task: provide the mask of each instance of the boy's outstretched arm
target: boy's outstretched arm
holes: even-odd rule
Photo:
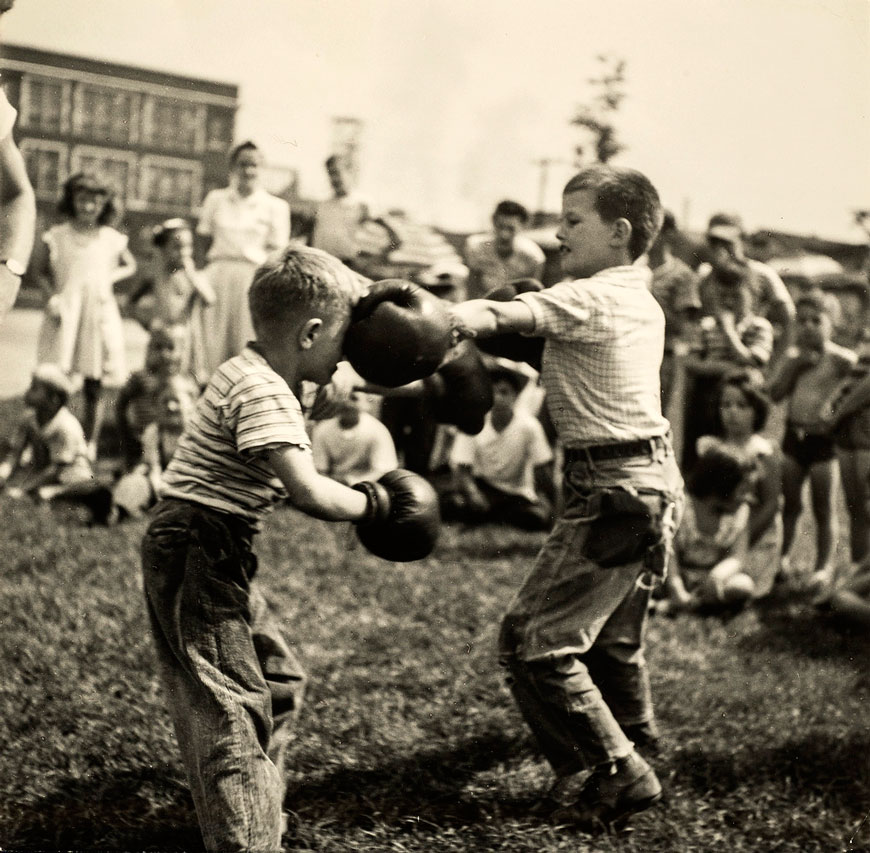
[[[368,499],[363,492],[355,490],[319,473],[316,469],[313,454],[308,450],[291,444],[267,451],[266,455],[272,468],[287,490],[290,503],[299,510],[317,518],[333,521],[359,521],[366,516],[368,509]]]
[[[455,324],[459,338],[472,337],[490,337],[507,333],[533,333],[535,326],[535,321],[531,308],[522,301],[516,300],[504,302],[482,299],[475,299],[451,306],[449,310]]]

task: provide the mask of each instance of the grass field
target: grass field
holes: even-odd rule
[[[728,620],[687,616],[652,619],[648,643],[656,705],[670,743],[653,762],[668,790],[664,804],[636,818],[627,836],[595,838],[530,815],[530,808],[551,779],[512,702],[495,661],[494,642],[499,617],[541,541],[540,536],[491,528],[468,532],[448,526],[433,557],[405,567],[384,563],[355,547],[350,526],[322,524],[281,508],[270,519],[260,541],[261,581],[312,679],[291,759],[288,804],[295,814],[295,849],[331,851],[846,851],[870,850],[870,805],[868,640],[837,627],[801,599],[780,597]],[[52,510],[0,497],[2,567],[0,613],[0,850],[202,850],[201,841],[157,680],[143,611],[138,556],[143,521],[111,529],[87,528],[74,510]],[[0,405],[0,427],[7,429],[17,404]]]

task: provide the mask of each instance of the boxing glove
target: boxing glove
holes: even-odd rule
[[[486,414],[493,406],[493,390],[490,375],[475,345],[467,340],[459,344],[452,355],[425,383],[433,417],[439,423],[456,425],[462,432],[472,435],[478,434],[483,428]]]
[[[440,530],[440,514],[438,497],[430,483],[419,475],[404,469],[396,469],[384,475],[376,482],[366,481],[352,486],[367,495],[368,510],[365,518],[357,524],[357,534],[360,541],[371,553],[386,560],[406,562],[422,559],[430,554],[436,544]]]
[[[529,364],[535,370],[540,371],[544,339],[523,336],[517,333],[508,333],[493,337],[477,339],[477,343],[480,349],[487,354]],[[512,281],[488,292],[483,298],[496,301],[509,301],[521,293],[538,292],[544,289],[542,284],[535,279],[525,278]]]
[[[413,283],[396,279],[375,282],[357,305],[344,340],[344,353],[354,369],[369,383],[386,387],[397,387],[430,376],[442,362],[452,343],[452,326],[450,316],[442,300]]]

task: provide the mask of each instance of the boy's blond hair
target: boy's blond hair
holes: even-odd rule
[[[303,311],[320,310],[337,315],[350,311],[363,294],[364,284],[362,279],[332,255],[314,248],[293,246],[286,249],[260,266],[256,272],[248,296],[252,321],[257,335],[281,328]]]

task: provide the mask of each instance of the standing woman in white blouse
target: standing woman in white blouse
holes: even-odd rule
[[[205,272],[215,292],[215,302],[203,311],[205,355],[209,374],[227,359],[237,355],[254,336],[246,297],[256,269],[274,250],[285,247],[290,237],[290,209],[287,202],[269,194],[260,187],[260,173],[263,159],[260,150],[253,142],[247,141],[234,148],[230,157],[231,175],[229,187],[210,191],[205,197],[196,233],[207,240],[207,265]]]

